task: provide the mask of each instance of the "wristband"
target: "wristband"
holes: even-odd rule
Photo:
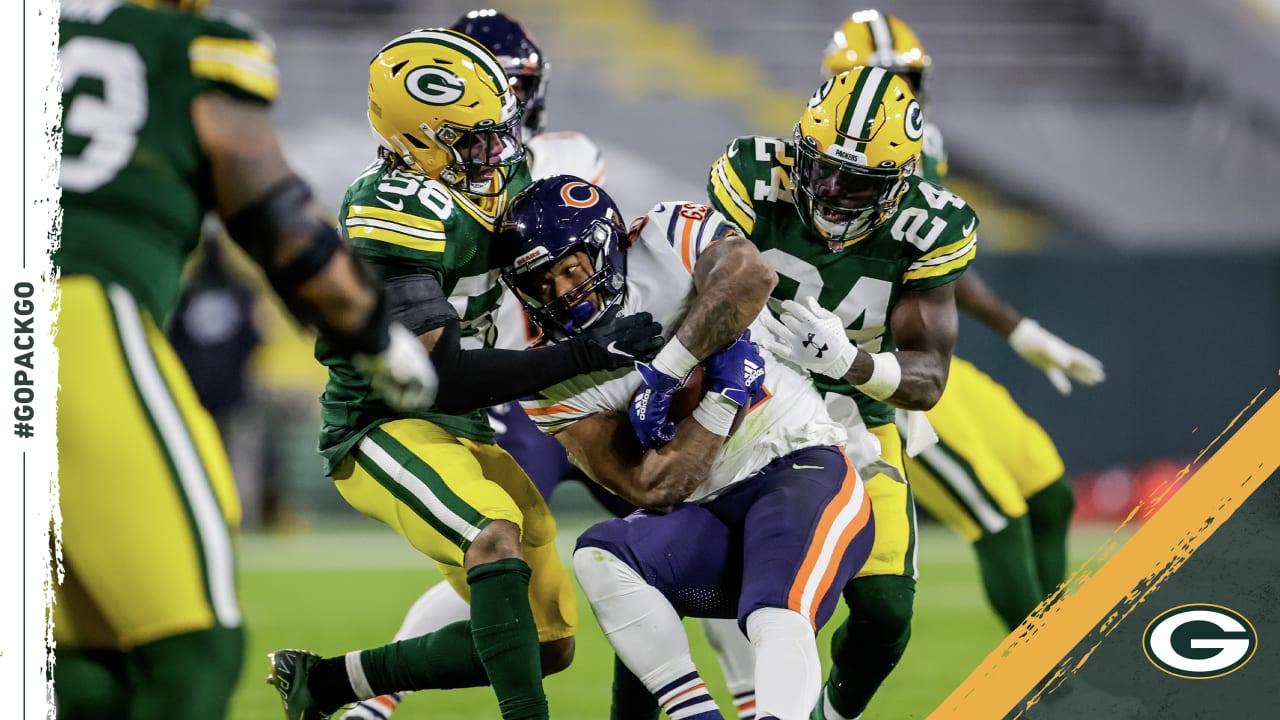
[[[886,400],[894,394],[898,388],[901,381],[901,368],[895,353],[891,352],[868,353],[873,363],[873,370],[870,378],[864,383],[853,386],[868,396],[881,401]]]
[[[728,437],[741,406],[716,391],[705,395],[692,412],[691,417],[706,430],[716,435]]]
[[[654,369],[667,375],[683,380],[700,361],[693,356],[677,338],[673,336],[662,348],[662,349],[650,364]]]

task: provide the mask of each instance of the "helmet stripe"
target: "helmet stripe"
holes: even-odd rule
[[[457,32],[443,29],[430,29],[426,30],[418,30],[402,35],[386,45],[380,53],[400,44],[416,41],[432,41],[452,47],[468,57],[480,67],[485,69],[496,87],[502,88],[507,86],[507,75],[488,50],[470,38]]]
[[[896,51],[894,39],[891,27],[885,15],[878,13],[866,23],[872,36],[873,58],[883,53],[892,53]]]
[[[845,114],[840,130],[842,135],[850,139],[844,141],[846,145],[859,151],[863,150],[863,143],[855,141],[865,137],[867,121],[875,116],[876,111],[881,104],[881,97],[884,91],[884,86],[893,78],[891,74],[880,68],[868,68],[863,69],[851,94],[858,100]]]

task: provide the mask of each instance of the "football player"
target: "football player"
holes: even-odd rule
[[[524,404],[541,430],[554,435],[589,476],[644,510],[594,526],[580,537],[574,561],[578,579],[615,651],[674,719],[721,718],[692,664],[679,615],[732,617],[757,649],[757,707],[760,717],[804,719],[816,700],[822,683],[815,634],[833,611],[842,582],[866,559],[873,533],[869,502],[844,452],[847,430],[829,417],[805,369],[759,354],[750,338],[789,336],[764,308],[776,278],[754,247],[705,204],[662,203],[626,230],[614,203],[600,188],[569,175],[537,181],[511,202],[498,237],[503,278],[552,346],[570,341],[599,318],[645,311],[674,331],[657,357],[630,370],[581,375],[542,391]],[[682,380],[700,364],[704,378],[700,403],[677,425],[667,412]]]
[[[530,32],[520,22],[490,8],[468,11],[449,28],[465,34],[491,51],[508,75],[513,92],[523,108],[521,130],[531,177],[540,178],[566,173],[590,179],[594,183],[603,187],[606,177],[605,162],[597,146],[583,134],[569,131],[546,132],[549,62]],[[614,515],[625,515],[636,508],[587,479],[569,461],[561,445],[538,430],[515,401],[490,408],[490,421],[496,432],[496,443],[514,457],[546,500],[558,484],[567,479],[583,479],[595,498]],[[417,637],[469,616],[468,605],[448,583],[442,581],[425,592],[410,608],[394,639]],[[537,339],[537,329],[528,321],[519,303],[506,292],[494,316],[497,348],[524,349]],[[342,720],[386,720],[403,699],[396,693],[361,701],[343,713]]]
[[[661,327],[643,313],[595,323],[568,343],[526,351],[492,349],[492,314],[501,292],[490,261],[489,240],[510,196],[530,182],[520,129],[522,109],[499,62],[486,48],[464,34],[443,28],[411,31],[394,39],[377,52],[369,67],[369,121],[382,143],[379,157],[348,189],[338,218],[352,248],[376,267],[395,314],[431,350],[442,388],[433,407],[407,414],[388,408],[325,342],[317,342],[316,355],[331,371],[322,399],[321,451],[339,492],[355,509],[392,527],[435,562],[454,589],[470,602],[469,618],[426,635],[327,659],[302,649],[273,652],[268,681],[279,689],[289,719],[325,717],[347,703],[406,690],[492,685],[503,719],[548,718],[541,676],[565,668],[572,659],[577,610],[568,574],[555,552],[555,524],[542,497],[510,455],[496,445],[484,409],[583,373],[627,367],[654,354],[661,345]]]
[[[925,127],[921,107],[906,79],[881,69],[863,67],[826,79],[811,97],[790,138],[752,137],[735,138],[710,170],[708,188],[713,206],[741,228],[780,276],[770,304],[795,334],[791,355],[811,370],[833,417],[852,425],[864,422],[879,441],[878,458],[849,454],[860,466],[876,514],[876,536],[870,559],[842,591],[851,615],[833,636],[831,675],[824,698],[834,698],[841,717],[857,717],[901,656],[908,642],[917,570],[915,515],[902,461],[902,439],[894,423],[894,409],[927,410],[942,394],[957,330],[954,285],[976,253],[978,217],[962,198],[917,176]]]
[[[388,305],[312,202],[309,188],[285,163],[269,115],[278,87],[271,42],[242,17],[203,11],[205,2],[144,3],[155,9],[107,0],[69,0],[61,5],[58,46],[62,80],[61,241],[52,259],[59,270],[58,454],[63,582],[56,586],[53,613],[55,699],[59,718],[223,718],[240,671],[244,637],[235,584],[231,535],[240,518],[226,450],[162,329],[178,301],[183,264],[197,244],[205,214],[215,212],[299,319],[317,327],[327,344],[393,405],[412,410],[436,395],[435,375],[425,351],[404,326],[389,320]]]
[[[974,546],[987,598],[1005,625],[1012,630],[1065,579],[1068,527],[1074,504],[1072,485],[1054,443],[1038,423],[1023,412],[1004,387],[965,360],[952,357],[946,391],[927,415],[940,440],[905,462],[915,498],[932,516],[956,530]],[[956,284],[956,306],[1007,339],[1017,353],[1046,373],[1060,393],[1069,394],[1072,380],[1090,386],[1105,378],[1100,361],[1056,337],[1004,301],[970,269]],[[920,99],[932,61],[911,28],[897,17],[871,10],[852,13],[835,32],[822,61],[824,75],[834,75],[860,65],[882,67],[903,77]],[[921,173],[926,180],[940,185],[948,169],[942,136],[934,124],[925,123]]]

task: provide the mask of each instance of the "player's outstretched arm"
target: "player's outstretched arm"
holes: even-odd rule
[[[522,398],[580,374],[631,367],[636,361],[652,359],[662,345],[662,327],[645,312],[620,317],[616,307],[571,339],[531,350],[508,350],[492,348],[462,349],[460,320],[435,276],[405,266],[381,263],[377,267],[381,274],[392,316],[409,328],[430,353],[440,378],[441,389],[435,407],[453,413],[483,408]]]
[[[1067,343],[1043,328],[1035,321],[1023,315],[988,286],[973,269],[968,269],[957,282],[956,297],[957,307],[1009,341],[1014,350],[1028,362],[1042,370],[1062,395],[1071,394],[1071,380],[1087,385],[1093,385],[1105,379],[1102,363],[1088,353]]]

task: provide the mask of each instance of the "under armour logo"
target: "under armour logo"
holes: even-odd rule
[[[813,333],[807,333],[807,339],[802,342],[803,347],[807,348],[812,346],[816,347],[816,358],[822,358],[824,352],[828,350],[828,346],[824,344],[818,347],[815,341],[814,342],[815,334]]]

